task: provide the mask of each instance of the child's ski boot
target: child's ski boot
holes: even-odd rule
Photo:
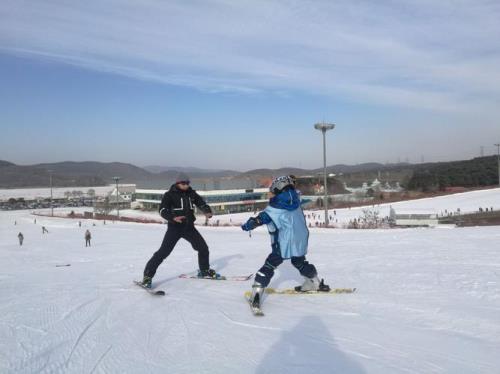
[[[321,292],[327,292],[331,291],[329,286],[324,284],[324,280],[323,279],[319,280],[319,279],[316,275],[312,278],[304,277],[305,279],[304,283],[300,286],[295,286],[295,291],[300,292],[316,291]]]
[[[249,302],[253,308],[259,308],[260,310],[262,303],[262,296],[264,292],[264,287],[259,282],[255,282],[252,286],[252,291],[251,295],[249,299]]]

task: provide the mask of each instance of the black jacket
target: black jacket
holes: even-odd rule
[[[171,224],[181,225],[173,220],[174,217],[183,216],[187,217],[182,224],[193,224],[196,219],[194,213],[194,206],[198,207],[204,214],[212,214],[211,208],[206,203],[201,196],[200,196],[190,187],[185,191],[179,190],[175,184],[171,186],[170,190],[165,193],[162,199],[159,210],[160,215]]]

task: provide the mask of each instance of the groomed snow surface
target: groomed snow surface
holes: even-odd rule
[[[468,213],[478,212],[479,208],[486,209],[500,210],[500,188],[495,188],[491,189],[452,194],[433,198],[428,198],[406,201],[333,210],[329,210],[329,214],[332,218],[330,223],[333,227],[339,228],[346,227],[350,221],[364,217],[363,211],[367,209],[377,211],[381,218],[389,216],[391,207],[398,213],[402,214],[423,213],[436,214],[440,216],[445,216],[449,213],[455,214],[459,210],[461,214]],[[246,221],[249,217],[254,216],[254,211],[244,213],[221,215],[215,216],[211,221],[211,225],[219,221],[220,225],[240,225]],[[160,221],[162,220],[157,211],[144,211],[128,209],[120,211],[120,215],[132,218],[141,218]],[[324,222],[324,210],[310,211],[305,211],[307,223],[314,227],[316,222],[320,223]],[[92,208],[73,208],[59,209],[57,214],[66,215],[72,211],[82,213],[85,211],[92,211]],[[35,211],[42,214],[49,214],[51,209],[41,209]],[[199,223],[205,222],[203,216]],[[117,214],[113,210],[110,214]]]
[[[500,210],[500,187],[491,189],[452,194],[438,197],[413,200],[357,207],[333,210],[329,210],[329,214],[332,218],[330,223],[337,228],[345,227],[351,220],[363,218],[364,214],[363,211],[367,209],[377,211],[381,218],[389,216],[391,207],[398,213],[403,214],[416,214],[423,213],[436,214],[440,216],[446,216],[450,213],[456,213],[459,208],[461,214],[468,213],[478,212],[479,208],[486,209]],[[236,224],[245,222],[254,212],[243,213],[215,217],[223,224],[227,223]],[[324,211],[320,210],[306,211],[307,222],[314,226],[316,222],[324,222]]]
[[[177,275],[197,269],[196,254],[186,242],[181,240],[171,255],[159,268],[153,284],[167,293],[165,297],[154,297],[132,284],[132,279],[140,279],[144,265],[161,242],[166,226],[159,224],[116,223],[82,220],[82,227],[74,220],[55,218],[33,217],[28,211],[0,212],[0,373],[394,373],[500,373],[500,227],[373,230],[311,229],[308,259],[317,266],[320,275],[333,287],[358,287],[357,293],[341,295],[269,295],[264,302],[265,317],[253,317],[242,295],[251,288],[252,281],[240,282],[179,279]],[[236,227],[198,227],[210,246],[212,267],[227,275],[256,273],[270,251],[269,236],[262,227],[250,236]],[[271,287],[291,287],[301,282],[301,277],[288,261],[277,269]],[[92,248],[84,247],[84,230],[92,231]],[[19,230],[25,235],[24,245],[20,247],[17,240]],[[42,224],[50,231],[42,235]]]
[[[45,199],[50,198],[51,195],[50,188],[22,188],[20,189],[0,189],[0,201],[4,200],[5,201],[11,198],[22,198],[29,200],[39,198]],[[113,185],[93,187],[54,187],[52,190],[52,196],[59,199],[64,198],[66,192],[79,191],[85,194],[91,189],[93,189],[96,196],[105,196],[114,190],[115,186],[113,183]]]

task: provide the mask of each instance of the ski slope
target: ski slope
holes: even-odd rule
[[[461,213],[469,213],[476,212],[480,209],[478,208],[500,210],[500,188],[492,188],[492,189],[472,191],[468,192],[452,194],[438,197],[403,201],[392,203],[372,205],[358,207],[339,209],[335,209],[335,215],[333,209],[329,210],[329,214],[332,218],[331,223],[336,227],[343,227],[353,219],[358,219],[364,216],[363,210],[368,209],[378,211],[381,218],[389,216],[391,207],[398,213],[407,214],[430,213],[445,216],[449,213],[455,213],[459,208]],[[244,222],[250,217],[254,215],[252,212],[245,213],[233,214],[215,217],[222,223],[239,224]],[[305,211],[307,222],[314,226],[315,222],[324,222],[324,211],[320,210]],[[311,217],[313,213],[316,217]]]
[[[253,317],[242,295],[253,283],[178,279],[176,275],[196,270],[196,255],[186,242],[180,241],[171,256],[159,268],[154,284],[168,295],[154,298],[131,282],[139,278],[146,262],[161,242],[166,226],[161,224],[109,223],[104,226],[100,221],[83,220],[81,229],[77,221],[54,218],[37,217],[36,225],[28,211],[0,212],[0,373],[7,373],[403,373],[498,373],[500,366],[500,227],[452,229],[360,230],[311,229],[309,260],[315,264],[321,276],[333,287],[358,287],[358,292],[349,295],[305,296],[268,295],[264,303],[265,317]],[[270,249],[268,234],[259,229],[250,237],[236,227],[199,227],[210,247],[212,266],[223,274],[232,275],[253,273],[261,266]],[[288,261],[277,270],[271,286],[286,287],[298,284],[302,279]],[[84,230],[92,231],[92,247],[84,248]],[[16,241],[19,230],[26,236],[22,248]],[[42,236],[41,224],[50,231]]]
[[[378,211],[381,218],[389,216],[391,207],[398,213],[406,214],[423,213],[436,214],[440,216],[445,216],[449,213],[456,213],[458,209],[463,213],[477,212],[479,208],[488,209],[500,210],[500,188],[492,188],[492,189],[472,191],[463,193],[458,193],[437,197],[403,201],[392,203],[365,206],[332,210],[328,210],[331,217],[331,225],[336,228],[345,228],[350,221],[364,217],[363,210],[368,209]],[[210,223],[214,224],[218,220],[220,225],[240,225],[253,215],[254,217],[254,211],[215,216]],[[130,209],[120,210],[120,215],[132,218],[144,218],[161,222],[162,220],[157,211],[143,211]],[[324,222],[324,210],[304,210],[307,223],[314,227],[316,222],[320,223]],[[57,211],[61,214],[67,214],[72,211],[80,213],[93,210],[87,207],[85,208],[65,208]],[[48,214],[51,209],[37,209],[36,212],[44,214]],[[204,221],[203,217],[198,221],[201,225]],[[117,214],[113,210],[110,214]]]
[[[0,201],[6,201],[11,198],[17,198],[15,199],[23,198],[27,200],[31,200],[39,198],[44,199],[50,198],[51,194],[50,188],[19,188],[17,189],[0,189]],[[66,192],[79,191],[85,194],[90,190],[94,190],[96,196],[105,196],[113,191],[116,185],[112,184],[107,186],[87,187],[52,187],[52,194],[53,198],[60,199],[64,198]],[[129,186],[127,185],[119,185],[122,186]]]

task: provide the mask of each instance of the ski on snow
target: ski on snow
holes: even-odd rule
[[[157,290],[148,288],[144,286],[141,282],[134,280],[134,284],[145,290],[150,294],[154,296],[164,296],[165,294],[166,293],[162,290]]]
[[[251,279],[253,275],[253,274],[248,275],[236,276],[221,276],[217,278],[207,277],[199,277],[196,275],[184,274],[182,274],[178,276],[179,278],[188,279],[197,279],[206,280],[223,281],[221,280],[230,281],[246,281]]]
[[[356,288],[335,288],[328,291],[308,291],[304,292],[298,291],[294,289],[282,289],[266,288],[265,291],[266,294],[294,295],[310,295],[331,294],[354,293],[356,290]],[[264,316],[264,312],[262,310],[260,306],[254,306],[250,300],[252,292],[247,290],[244,294],[245,299],[249,305],[252,313],[255,316]]]
[[[266,294],[290,295],[320,295],[324,294],[326,295],[350,293],[354,293],[356,290],[356,288],[334,288],[329,291],[307,291],[303,292],[301,291],[297,291],[292,288],[288,289],[284,289],[266,288],[265,291]],[[251,291],[246,291],[244,295],[248,298],[251,294]]]
[[[245,292],[245,298],[250,307],[251,311],[254,316],[264,316],[264,312],[262,310],[260,306],[254,306],[250,300],[251,292],[252,291],[249,291]]]

